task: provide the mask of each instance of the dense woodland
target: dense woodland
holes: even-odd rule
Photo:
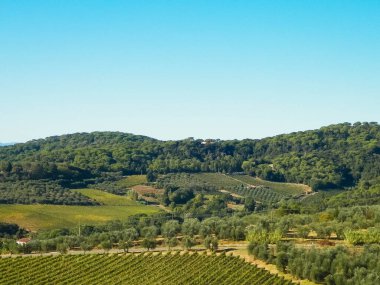
[[[380,126],[376,123],[344,123],[321,128],[317,130],[299,132],[257,140],[203,140],[190,138],[178,141],[160,141],[147,137],[115,132],[80,133],[46,138],[0,148],[0,176],[2,181],[30,179],[45,179],[56,180],[63,186],[79,186],[101,180],[113,175],[120,175],[148,173],[152,179],[158,174],[177,172],[217,172],[230,173],[243,171],[267,180],[293,182],[308,184],[315,190],[342,187],[349,187],[360,183],[365,187],[375,183],[380,173]]]

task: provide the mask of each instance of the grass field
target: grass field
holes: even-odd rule
[[[306,192],[311,192],[311,190],[309,186],[301,184],[276,182],[266,181],[261,179],[246,175],[231,175],[230,177],[234,178],[247,184],[258,186],[262,185],[272,189],[272,190],[281,194],[297,195]]]
[[[77,192],[78,192],[104,205],[109,206],[134,206],[139,205],[134,201],[133,201],[126,196],[115,195],[107,192],[95,189],[80,189],[76,190],[71,190]]]
[[[15,223],[30,230],[50,229],[64,227],[74,227],[80,224],[96,224],[103,223],[110,220],[118,219],[122,220],[131,215],[142,213],[150,214],[158,212],[160,209],[150,206],[146,206],[130,200],[126,197],[118,196],[98,190],[89,189],[73,190],[77,191],[104,204],[100,206],[76,206],[54,205],[43,205],[39,204],[29,205],[0,205],[0,221],[11,223]]]
[[[120,187],[121,186],[128,188],[138,185],[143,184],[147,182],[146,175],[131,175],[119,181],[117,181],[117,183]]]

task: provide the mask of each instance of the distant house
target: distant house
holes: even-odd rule
[[[25,245],[31,241],[31,239],[29,238],[22,238],[18,240],[15,242],[19,245]]]

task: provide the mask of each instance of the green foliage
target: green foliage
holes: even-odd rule
[[[352,186],[361,181],[362,186],[376,183],[380,173],[380,126],[376,123],[358,123],[352,124],[345,123],[324,127],[317,130],[294,133],[257,140],[235,140],[231,141],[211,140],[206,141],[189,139],[178,141],[160,141],[145,137],[128,134],[107,132],[82,133],[31,141],[27,143],[0,148],[0,180],[9,181],[28,179],[42,179],[57,180],[63,186],[72,185],[82,185],[102,179],[111,173],[122,175],[147,173],[149,169],[150,174],[177,172],[218,172],[227,173],[240,172],[244,169],[249,173],[266,179],[308,184],[315,190],[328,188]],[[228,185],[223,180],[222,185]]]
[[[216,252],[218,248],[218,239],[214,236],[206,236],[204,240],[204,244],[205,248],[212,251],[212,252]]]
[[[51,181],[44,181],[33,180],[29,181],[0,182],[0,204],[45,204],[68,205],[98,205],[100,204],[83,195],[81,193],[73,192],[60,186],[59,184]]]
[[[344,236],[345,240],[351,244],[355,245],[370,244],[380,244],[380,229],[378,228],[371,228],[367,230],[356,230],[348,229],[344,232]]]
[[[292,274],[300,278],[304,278],[309,279],[315,282],[323,282],[329,284],[362,284],[375,285],[379,283],[379,278],[378,273],[380,252],[379,245],[367,247],[360,253],[352,253],[346,248],[342,247],[338,247],[330,249],[323,249],[319,250],[315,249],[308,250],[304,249],[289,248],[287,266],[287,270]]]
[[[132,239],[124,239],[120,241],[119,242],[118,247],[119,249],[123,249],[124,252],[128,252],[129,250],[129,248],[133,247],[134,244],[133,243]]]
[[[162,227],[162,228],[161,232],[164,237],[169,238],[169,239],[174,237],[179,233],[181,228],[179,222],[176,220],[169,220],[171,221],[167,221]]]
[[[106,252],[107,252],[112,249],[112,245],[111,241],[107,240],[103,241],[102,241],[100,245],[102,249]]]
[[[200,223],[198,219],[192,218],[188,218],[190,219],[185,219],[182,225],[182,233],[188,236],[192,237],[197,234],[198,234],[200,226]]]
[[[20,226],[16,224],[4,223],[1,222],[0,225],[0,238],[3,237],[7,237],[20,236],[26,233],[27,232],[23,229],[19,227]]]
[[[286,267],[288,263],[288,254],[285,252],[278,252],[276,258],[276,265],[277,269],[281,271],[285,271]]]
[[[187,249],[191,249],[192,247],[196,245],[196,242],[194,238],[190,236],[184,235],[186,236],[183,236],[182,240],[182,244],[183,248]]]
[[[57,251],[61,253],[62,254],[66,254],[69,247],[68,244],[64,243],[58,243],[57,246]]]
[[[87,251],[91,250],[93,247],[94,246],[87,242],[83,242],[80,244],[80,248],[84,251],[84,253]]]
[[[251,227],[247,228],[247,232],[246,239],[251,243],[259,244],[260,243],[271,243],[273,244],[278,242],[282,238],[282,234],[281,230],[277,229],[273,231],[269,231],[262,228],[257,227],[253,226],[249,226]]]
[[[169,192],[169,201],[178,204],[184,204],[190,200],[194,198],[194,193],[191,189],[187,188],[182,188],[184,189],[177,189],[171,192]]]
[[[343,193],[334,196],[329,199],[327,203],[329,207],[345,207],[361,205],[371,205],[380,204],[380,185],[372,187],[368,189],[357,189],[343,192]]]
[[[149,251],[150,249],[154,249],[156,247],[157,243],[155,239],[151,238],[144,238],[142,241],[141,245]]]

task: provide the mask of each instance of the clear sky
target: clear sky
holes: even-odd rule
[[[300,130],[311,129],[334,123],[364,121],[380,121],[380,1],[362,0],[299,0],[295,1],[253,0],[198,0],[133,0],[111,1],[46,0],[42,1],[0,0],[0,142],[15,141],[20,142],[36,138],[75,132],[102,130],[120,131],[146,135],[161,139],[200,138],[258,138]]]

